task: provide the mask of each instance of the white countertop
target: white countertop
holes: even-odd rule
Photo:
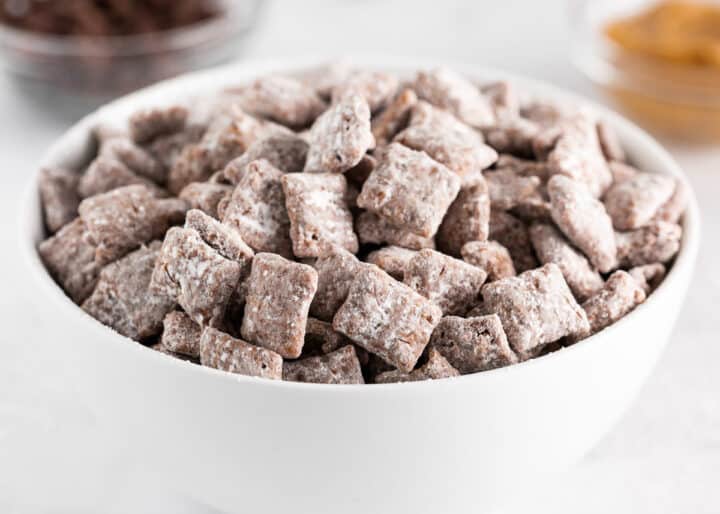
[[[720,305],[720,275],[716,264],[720,250],[720,148],[684,148],[668,145],[686,171],[700,201],[704,225],[704,238],[694,282],[667,351],[633,407],[614,430],[583,461],[548,491],[524,495],[504,512],[619,514],[720,513],[720,372],[720,342],[717,310]],[[359,0],[297,2],[287,0],[270,3],[262,24],[249,40],[244,55],[252,58],[387,53],[470,62],[504,68],[543,79],[597,98],[592,88],[569,64],[564,0],[532,2],[516,0],[478,2],[453,0],[443,2]],[[23,269],[17,257],[17,223],[19,194],[40,152],[69,125],[78,112],[71,104],[49,93],[39,101],[37,94],[31,95],[0,74],[0,163],[0,318],[3,324],[0,341],[0,512],[28,513],[15,494],[17,475],[29,471],[22,456],[36,448],[33,441],[14,438],[11,448],[3,437],[3,397],[21,392],[31,399],[34,382],[22,370],[33,369],[33,325],[43,321],[35,318],[23,291]],[[107,494],[107,513],[166,511],[167,504],[131,505],[110,487],[99,495]],[[172,512],[196,512],[189,507],[172,506]]]

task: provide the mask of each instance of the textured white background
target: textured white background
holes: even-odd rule
[[[683,148],[667,143],[687,172],[699,198],[704,218],[704,237],[696,277],[668,349],[634,406],[617,427],[577,467],[544,492],[518,493],[517,503],[505,512],[564,513],[701,514],[720,513],[720,339],[718,332],[720,288],[718,227],[720,223],[720,148]],[[246,43],[244,57],[316,56],[385,53],[456,60],[499,67],[551,81],[595,98],[593,88],[570,66],[566,6],[563,0],[442,1],[310,0],[302,2],[277,0],[269,5],[261,24]],[[20,474],[31,472],[47,479],[40,468],[27,466],[29,462],[39,462],[53,444],[43,422],[9,434],[3,431],[3,417],[14,414],[3,410],[3,397],[20,394],[30,403],[43,395],[42,377],[34,377],[33,326],[44,322],[34,316],[23,290],[23,267],[18,260],[16,235],[19,195],[40,152],[82,112],[83,106],[51,93],[20,85],[0,75],[0,322],[0,512],[30,512],[22,496],[34,487],[16,488]],[[106,512],[196,512],[192,508],[159,499],[137,505],[125,491],[122,479],[105,470],[109,479],[104,489],[86,492],[105,500]],[[42,496],[45,486],[40,479],[35,493]],[[612,369],[607,370],[608,381],[612,381]],[[62,505],[51,511],[64,512]]]

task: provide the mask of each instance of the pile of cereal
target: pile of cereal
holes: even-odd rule
[[[102,126],[96,128],[97,154],[84,170],[43,169],[39,185],[49,237],[38,248],[52,276],[84,311],[121,334],[167,354],[233,373],[293,381],[343,384],[400,382],[451,377],[510,365],[568,346],[611,325],[643,302],[663,278],[680,245],[686,190],[675,178],[640,171],[628,163],[620,141],[610,127],[587,112],[519,96],[509,83],[475,84],[447,69],[423,70],[406,82],[390,74],[337,65],[296,76],[272,75],[223,92],[209,102],[196,99],[190,107],[178,106],[140,110],[120,129]]]

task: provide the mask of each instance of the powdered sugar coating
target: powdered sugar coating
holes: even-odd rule
[[[486,143],[498,152],[506,153],[524,157],[529,157],[533,156],[533,143],[535,139],[540,131],[540,127],[532,121],[518,117],[499,119],[497,124],[483,127],[482,133],[483,133]]]
[[[404,283],[440,307],[444,315],[463,315],[478,303],[480,299],[480,291],[487,277],[486,271],[463,261],[429,249],[425,249],[418,252],[409,262],[404,273]]]
[[[83,302],[82,309],[99,321],[125,336],[138,341],[159,333],[162,327],[163,318],[175,305],[174,299],[149,289],[152,274],[161,245],[158,240],[148,246],[140,248],[106,267],[101,271],[98,282],[92,294]]]
[[[253,161],[263,159],[280,170],[287,173],[303,171],[308,149],[308,143],[296,135],[280,133],[256,141],[239,157],[230,162],[223,170],[223,174],[228,181],[233,184],[239,183],[243,176],[248,165]]]
[[[379,71],[360,70],[351,73],[343,80],[334,87],[332,91],[332,98],[333,102],[338,101],[348,95],[358,95],[364,98],[367,102],[371,111],[376,112],[388,105],[395,95],[398,89],[399,83],[397,77],[390,73]]]
[[[310,357],[296,361],[286,361],[283,366],[283,380],[298,382],[333,384],[365,384],[360,364],[354,345],[347,345],[339,349],[324,355]]]
[[[617,184],[623,182],[632,178],[639,173],[638,169],[626,163],[617,161],[610,161],[608,165],[610,170],[613,177],[613,183]]]
[[[158,199],[144,186],[134,185],[120,188],[84,200],[79,206],[79,213],[86,224],[88,235],[96,246],[96,261],[101,265],[109,263],[121,257],[142,244],[163,236],[170,226],[183,220],[187,207],[184,201],[175,198],[165,199]]]
[[[464,182],[457,196],[449,208],[440,226],[436,237],[438,248],[445,253],[455,256],[459,256],[463,245],[470,241],[482,241],[487,239],[489,232],[489,226],[491,207],[487,183],[481,173],[474,173],[465,177]]]
[[[325,103],[312,88],[308,87],[298,80],[288,77],[277,75],[272,75],[257,79],[242,92],[242,104],[248,111],[290,127],[304,127],[310,125],[325,109]]]
[[[461,176],[474,171],[480,171],[490,166],[497,158],[497,151],[484,144],[481,134],[469,127],[447,112],[422,101],[413,106],[409,126],[397,134],[394,140],[410,148],[427,153],[430,157],[443,164]]]
[[[143,185],[157,194],[162,194],[162,190],[152,181],[135,173],[122,162],[114,157],[101,154],[90,163],[88,167],[80,178],[77,190],[82,198],[86,198],[109,192],[115,189],[125,186],[138,184]]]
[[[595,334],[620,319],[645,300],[646,296],[640,284],[631,277],[627,272],[621,270],[613,273],[608,279],[602,289],[584,303],[582,307],[586,313],[589,324],[589,332],[584,335]]]
[[[163,330],[160,342],[168,351],[196,358],[200,357],[200,341],[203,330],[201,326],[196,323],[185,313],[181,311],[172,311],[167,314],[163,321]]]
[[[427,344],[434,328],[441,318],[441,309],[404,284],[398,282],[375,266],[368,266],[361,269],[352,283],[347,298],[335,315],[333,321],[334,329],[344,334],[360,346],[403,371],[410,372]]]
[[[302,357],[306,357],[324,355],[339,349],[352,343],[348,338],[333,329],[332,323],[320,320],[313,317],[308,317],[306,324],[304,343]]]
[[[435,243],[432,237],[428,238],[417,235],[405,229],[396,227],[383,218],[380,217],[374,213],[365,211],[360,214],[356,220],[355,227],[360,243],[381,244],[389,244],[414,250],[418,250],[424,248],[435,248]]]
[[[46,226],[51,233],[55,233],[77,216],[77,211],[80,199],[77,193],[77,188],[80,177],[77,173],[60,168],[45,168],[40,171],[38,183],[44,218]]]
[[[305,166],[305,172],[317,172],[340,173],[344,172],[356,165],[367,151],[376,145],[371,131],[370,110],[367,101],[360,95],[349,95],[339,99],[315,121],[310,132],[310,143]]]
[[[290,235],[293,245],[293,252],[296,257],[320,257],[327,245],[337,245],[353,253],[358,251],[359,244],[353,228],[353,217],[347,205],[348,186],[344,176],[332,173],[293,173],[282,176],[282,183],[287,211],[290,222]]]
[[[292,257],[292,243],[290,237],[290,222],[286,208],[282,182],[283,173],[265,160],[251,162],[247,167],[247,171],[238,184],[222,214],[222,221],[238,230],[245,242],[256,251],[277,253],[285,257]]]
[[[577,299],[582,302],[594,294],[603,287],[604,282],[600,274],[591,266],[586,257],[573,247],[554,226],[546,223],[535,223],[530,228],[530,237],[537,256],[542,264],[554,263],[559,267],[568,285]]]
[[[173,106],[165,108],[156,108],[146,109],[138,111],[131,116],[129,120],[128,125],[130,136],[134,142],[142,144],[147,143],[158,137],[181,131],[185,126],[188,116],[188,111],[185,107],[179,106]]]
[[[487,281],[489,282],[517,275],[516,274],[515,268],[510,254],[506,248],[496,241],[470,241],[463,246],[461,250],[461,255],[465,262],[482,269],[487,273]]]
[[[181,308],[197,323],[201,325],[219,326],[222,322],[226,307],[240,279],[241,265],[237,262],[226,258],[203,241],[198,232],[192,229],[173,227],[166,234],[152,277],[151,290],[176,299]]]
[[[583,333],[589,328],[588,321],[585,313],[575,300],[558,266],[551,263],[534,270],[527,271],[515,277],[506,278],[485,285],[482,291],[485,311],[497,314],[501,321],[511,347],[523,360],[537,355],[544,346],[566,336]]]
[[[617,232],[615,236],[617,245],[619,263],[621,267],[633,267],[648,264],[669,262],[679,251],[682,234],[682,229],[679,225],[662,221],[654,221],[646,226],[629,232]]]
[[[459,192],[461,182],[459,177],[443,165],[432,159],[422,152],[414,151],[394,142],[387,147],[378,165],[364,184],[357,202],[360,207],[376,213],[394,225],[424,237],[432,237],[438,228],[446,211]]]
[[[442,319],[433,332],[429,348],[437,351],[445,357],[450,364],[462,374],[473,373],[506,366],[517,363],[519,359],[515,353],[510,347],[500,319],[496,314],[484,316],[465,318],[454,316],[447,316]]]
[[[639,172],[631,178],[614,184],[606,193],[603,200],[607,211],[612,220],[614,228],[622,231],[635,229],[644,226],[656,215],[658,211],[670,198],[675,190],[675,180],[671,177],[655,174]]]
[[[610,124],[602,120],[597,122],[596,127],[598,138],[602,152],[607,161],[626,162],[626,154],[623,148],[618,135]]]
[[[391,245],[372,252],[367,256],[366,261],[377,266],[397,280],[402,281],[404,277],[404,273],[410,260],[417,256],[417,251],[411,250],[397,246]]]
[[[583,183],[594,197],[600,197],[605,192],[612,182],[612,176],[602,152],[593,119],[582,111],[564,120],[560,126],[560,133],[551,152],[547,158],[549,164],[554,173],[560,174]]]
[[[404,89],[401,93],[397,95],[387,107],[377,116],[373,119],[371,124],[373,135],[378,146],[385,145],[391,141],[399,131],[407,126],[412,108],[417,104],[417,96],[412,89]]]
[[[434,380],[459,376],[460,374],[447,360],[441,353],[431,348],[428,353],[428,359],[426,363],[408,373],[401,370],[393,370],[380,373],[374,377],[374,383],[386,383],[409,382],[428,380]]]
[[[95,258],[97,248],[89,236],[85,222],[79,218],[67,224],[51,237],[41,242],[38,246],[38,252],[43,262],[52,276],[61,286],[75,303],[80,303],[91,294],[96,283],[101,269]]]
[[[144,148],[136,144],[126,137],[115,137],[102,141],[98,155],[115,159],[121,162],[138,175],[146,178],[158,184],[162,184],[166,181],[168,169],[150,153]]]
[[[688,187],[685,182],[679,179],[674,179],[675,185],[673,194],[658,210],[655,215],[656,220],[672,223],[678,223],[681,219],[687,207],[690,195]]]
[[[602,203],[594,198],[582,184],[562,175],[555,175],[548,183],[548,193],[550,198],[552,218],[560,229],[576,247],[580,249],[600,272],[605,273],[617,266],[617,252],[612,222]]]
[[[277,352],[285,358],[296,358],[300,356],[304,342],[305,330],[310,305],[318,285],[318,273],[308,265],[293,262],[276,255],[265,253],[258,253],[254,258],[248,284],[245,310],[241,330],[242,337],[253,343]]]
[[[330,321],[345,300],[351,284],[355,277],[365,264],[359,261],[356,256],[339,246],[331,246],[317,259],[313,265],[318,275],[318,286],[310,307],[310,313],[321,320]]]
[[[462,121],[474,127],[481,127],[495,123],[495,116],[492,108],[487,98],[482,95],[477,87],[460,75],[446,68],[436,68],[431,71],[419,71],[412,86],[419,98],[450,112]]]
[[[233,187],[227,185],[208,182],[194,182],[189,184],[179,193],[178,197],[183,200],[193,209],[198,209],[210,216],[219,219],[218,210],[218,205],[223,198],[232,194]]]
[[[544,185],[553,173],[546,162],[526,159],[504,153],[500,153],[495,164],[495,168],[510,168],[518,174],[525,177],[532,176],[539,178]]]
[[[270,350],[253,345],[207,326],[203,331],[200,341],[200,360],[202,365],[238,374],[250,376],[281,380],[282,374],[283,358],[278,354]]]
[[[541,198],[540,187],[541,183],[539,178],[532,176],[524,176],[520,175],[510,168],[501,168],[494,170],[490,170],[484,173],[492,208],[502,210],[508,210],[530,200],[534,199]]]

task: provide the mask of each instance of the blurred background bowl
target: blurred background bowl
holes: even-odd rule
[[[62,93],[82,96],[111,97],[175,75],[225,62],[236,56],[242,48],[242,40],[255,25],[263,4],[262,0],[223,0],[219,3],[219,14],[207,20],[183,27],[137,35],[107,36],[57,35],[18,29],[0,23],[0,63],[15,76],[62,89]]]
[[[602,89],[612,103],[644,126],[657,134],[683,142],[710,143],[720,142],[720,67],[655,58],[623,48],[605,35],[608,24],[642,12],[660,3],[656,0],[574,0],[571,4],[572,59],[577,68]],[[712,6],[714,2],[704,2]]]

